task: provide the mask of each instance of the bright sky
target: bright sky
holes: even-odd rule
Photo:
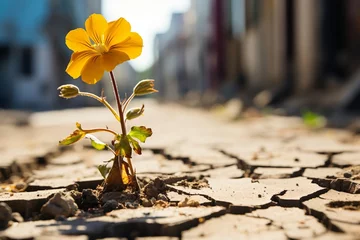
[[[144,43],[143,51],[141,56],[134,60],[130,61],[131,64],[138,72],[146,69],[152,65],[154,59],[153,46],[154,36],[159,32],[164,32],[169,28],[172,12],[183,12],[187,11],[190,5],[190,0],[102,0],[102,13],[108,21],[112,21],[122,17],[129,21],[132,27],[132,31],[137,32],[142,36]]]

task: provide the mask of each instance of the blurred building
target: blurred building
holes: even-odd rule
[[[101,1],[95,0],[38,0],[34,1],[24,0],[2,0],[0,3],[0,79],[1,83],[0,94],[0,108],[14,108],[34,110],[40,110],[57,108],[61,107],[82,106],[93,103],[88,99],[84,98],[74,99],[74,101],[66,101],[58,97],[57,86],[67,83],[75,83],[83,90],[89,87],[82,83],[81,80],[74,81],[64,72],[69,61],[71,52],[65,45],[65,37],[68,31],[80,27],[84,27],[84,22],[91,13],[101,13]],[[97,90],[93,88],[101,88],[101,85],[91,86],[91,91]]]
[[[185,72],[185,55],[184,51],[186,48],[184,45],[184,15],[180,13],[174,13],[172,16],[169,31],[165,34],[157,34],[155,38],[155,48],[159,50],[157,54],[157,58],[158,60],[156,69],[157,73],[156,73],[159,80],[157,84],[159,91],[163,93],[165,98],[172,99],[178,99],[181,93],[185,83],[186,79],[182,76]],[[183,81],[179,81],[179,79],[183,79]],[[163,81],[166,79],[166,82]]]
[[[185,14],[174,14],[169,31],[158,35],[155,42],[155,51],[156,61],[153,68],[154,74],[160,85],[163,96],[179,99],[192,90],[202,93],[210,90],[227,98],[244,94],[253,97],[266,89],[269,93],[262,104],[275,104],[296,97],[302,104],[324,104],[332,107],[341,103],[343,107],[360,107],[356,104],[360,90],[360,12],[356,10],[360,5],[360,1],[352,0],[192,0],[190,9]]]

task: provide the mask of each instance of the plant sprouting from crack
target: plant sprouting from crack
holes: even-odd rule
[[[70,145],[84,138],[86,138],[90,140],[92,147],[98,150],[102,150],[107,149],[113,153],[114,157],[98,167],[101,174],[105,179],[105,186],[109,189],[123,189],[130,184],[137,188],[136,179],[136,174],[131,160],[133,151],[141,156],[142,152],[142,149],[139,142],[145,143],[146,139],[152,135],[152,129],[144,126],[135,126],[131,127],[130,131],[126,131],[125,121],[131,120],[140,117],[144,111],[144,104],[140,107],[127,110],[127,106],[135,96],[138,96],[152,93],[157,91],[153,87],[154,80],[147,79],[139,82],[135,87],[130,97],[122,102],[118,102],[121,109],[118,114],[107,101],[105,97],[86,92],[82,92],[74,85],[69,84],[63,85],[58,88],[60,91],[60,97],[67,98],[73,98],[79,96],[91,97],[102,103],[113,114],[115,118],[120,124],[121,128],[125,132],[119,133],[108,128],[104,128],[86,129],[82,127],[80,123],[76,123],[76,129],[67,137],[59,142],[62,145]],[[106,132],[114,136],[113,137],[110,145],[105,143],[92,134],[97,133],[98,132]],[[111,167],[107,165],[113,163]],[[113,75],[111,71],[109,75]]]
[[[133,152],[141,155],[142,151],[139,141],[143,143],[152,135],[152,129],[144,126],[132,126],[128,132],[124,122],[140,117],[144,111],[144,104],[140,107],[127,110],[128,105],[135,97],[149,94],[157,92],[154,88],[154,80],[150,79],[146,79],[141,81],[134,87],[133,92],[129,97],[121,101],[116,80],[112,70],[119,64],[131,59],[138,57],[142,52],[143,42],[141,36],[135,32],[131,32],[131,25],[123,18],[108,23],[102,15],[98,14],[93,14],[85,21],[85,29],[78,28],[69,32],[66,37],[66,44],[73,52],[69,63],[66,72],[75,79],[81,76],[82,80],[88,84],[96,84],[101,78],[105,70],[109,72],[112,86],[117,105],[117,111],[112,107],[103,95],[99,96],[88,92],[82,92],[77,86],[70,84],[63,85],[58,88],[61,97],[68,99],[81,96],[93,98],[103,104],[112,113],[116,120],[120,125],[120,132],[106,128],[84,129],[80,123],[76,123],[76,129],[67,137],[59,142],[60,145],[70,145],[84,138],[88,138],[95,149],[100,150],[106,149],[112,152],[114,156],[103,164],[98,166],[99,171],[104,178],[103,186],[105,191],[123,190],[130,186],[135,190],[139,190],[136,178],[136,173],[132,163],[132,156]],[[112,135],[112,139],[111,144],[107,144],[97,138],[94,134],[99,132],[106,132]]]

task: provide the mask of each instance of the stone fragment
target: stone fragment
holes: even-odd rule
[[[330,228],[339,231],[352,234],[358,234],[360,230],[360,195],[334,191],[335,190],[329,190],[328,192],[323,194],[316,198],[311,199],[303,203],[306,208],[307,212],[312,215],[319,219],[323,220],[326,225]]]
[[[0,193],[0,202],[4,202],[10,206],[13,212],[18,212],[26,219],[32,217],[33,213],[39,212],[42,206],[47,202],[47,198],[53,194],[66,190],[64,189],[54,189],[52,190],[48,190],[29,192],[10,193],[4,192],[6,193]]]
[[[276,178],[274,179],[289,178],[294,177],[300,175],[301,170],[302,169],[298,167],[290,168],[273,168],[257,167],[253,172],[251,176],[252,178],[259,179]]]
[[[185,179],[178,181],[174,183],[173,184],[177,186],[181,186],[190,188],[195,189],[208,188],[209,186],[207,179],[203,177],[198,177],[200,178],[194,177],[186,177]]]
[[[339,153],[358,151],[358,146],[357,146],[353,144],[347,144],[343,143],[338,140],[333,138],[329,138],[329,136],[326,136],[316,135],[315,134],[310,136],[307,135],[299,137],[294,141],[289,144],[289,147],[302,150],[307,152],[326,153],[328,154]]]
[[[255,168],[256,167],[262,167],[266,168],[270,167],[275,168],[285,168],[283,167],[292,168],[296,167],[305,168],[313,168],[317,167],[324,166],[329,157],[327,155],[323,155],[315,153],[307,152],[296,150],[286,149],[277,147],[263,148],[253,148],[253,150],[245,148],[232,148],[234,147],[225,149],[225,152],[232,156],[236,157],[238,160],[238,165],[242,166],[242,168],[247,167]]]
[[[99,199],[97,191],[90,189],[84,189],[82,192],[82,196],[81,207],[85,209],[96,207],[99,207]]]
[[[269,186],[262,183],[252,181],[252,179],[246,178],[241,179],[208,179],[208,183],[211,188],[191,189],[180,186],[170,186],[168,187],[192,195],[197,195],[206,196],[212,199],[219,205],[229,206],[230,213],[243,213],[251,211],[254,209],[268,207],[275,204],[270,198],[281,193],[287,188],[278,187],[274,185]]]
[[[186,164],[181,160],[169,160],[164,157],[160,155],[157,156],[149,159],[146,159],[140,158],[136,161],[135,159],[136,165],[137,173],[144,174],[144,173],[149,174],[165,174],[186,173],[190,173],[194,172],[203,171],[210,168],[209,166],[205,165],[196,165]]]
[[[154,204],[155,207],[165,208],[169,207],[169,203],[166,201],[160,200],[156,200],[156,202]]]
[[[287,239],[285,233],[276,226],[274,226],[270,220],[263,218],[259,218],[251,217],[243,215],[236,215],[228,214],[218,218],[214,218],[206,221],[202,224],[194,228],[184,231],[181,238],[185,240],[208,239],[274,239]]]
[[[310,169],[306,169],[303,176],[313,179],[313,182],[323,187],[345,192],[357,194],[360,193],[360,166],[354,166],[347,168],[343,169],[337,168],[328,168]]]
[[[168,207],[170,208],[146,208],[130,209],[114,210],[108,216],[96,217],[87,219],[77,218],[69,218],[59,222],[53,220],[29,222],[24,222],[10,227],[2,233],[3,238],[16,239],[30,239],[39,237],[44,235],[47,236],[51,235],[55,236],[64,235],[85,235],[89,236],[93,239],[108,237],[116,237],[133,238],[137,236],[180,236],[182,231],[196,226],[201,221],[225,214],[226,210],[221,207],[204,207],[192,208],[188,207],[182,208]]]
[[[173,146],[169,147],[164,150],[164,154],[168,156],[169,158],[174,159],[183,159],[189,161],[194,164],[201,165],[209,165],[212,167],[217,168],[236,164],[237,163],[236,159],[230,157],[222,153],[218,150],[212,148],[199,145],[193,146],[195,145],[178,144]]]
[[[11,209],[6,203],[0,202],[0,230],[5,228],[7,227],[9,222],[12,218],[12,211]]]
[[[337,166],[343,167],[350,166],[360,165],[360,152],[349,152],[347,153],[343,153],[334,155],[332,161],[333,164]]]
[[[203,176],[211,178],[229,178],[234,179],[243,177],[243,176],[245,172],[237,167],[236,165],[232,165],[234,166],[220,167],[204,171],[192,173],[191,173],[187,175],[196,176]]]
[[[159,178],[155,178],[154,180],[149,182],[144,188],[144,192],[147,196],[151,198],[152,197],[157,198],[159,194],[164,193],[165,193],[166,189],[166,185],[165,185],[164,181]]]
[[[197,207],[201,204],[199,202],[193,199],[189,198],[186,197],[186,198],[178,203],[178,207]]]
[[[41,209],[41,214],[46,218],[56,218],[61,216],[64,217],[70,217],[75,215],[78,210],[78,207],[73,198],[67,194],[61,193],[55,193],[55,195],[46,203],[45,203]]]
[[[172,202],[177,203],[186,200],[184,199],[190,197],[189,195],[181,194],[178,193],[173,191],[171,191],[167,193],[168,198],[169,196],[170,202]],[[212,203],[212,201],[202,196],[198,195],[191,195],[191,199],[192,199],[200,203],[200,205],[211,205]]]
[[[305,238],[309,240],[311,240],[309,239],[320,240],[350,240],[359,239],[354,236],[355,235],[341,233],[328,231],[328,232],[325,233],[319,236],[314,237],[310,238]]]
[[[107,192],[102,194],[100,201],[103,205],[104,204],[108,201],[112,200],[116,200],[119,203],[125,204],[127,202],[133,202],[137,200],[138,196],[135,194],[131,192],[124,191],[122,192]]]
[[[286,191],[282,194],[277,194],[274,198],[280,206],[289,207],[300,207],[302,202],[311,198],[318,196],[328,190],[315,184],[311,182],[312,181],[303,177],[295,177],[297,178],[283,179],[262,179],[258,181],[266,186],[271,187],[278,187]]]
[[[303,172],[302,176],[312,179],[317,179],[330,178],[334,178],[338,172],[343,171],[341,170],[343,169],[334,167],[335,168],[330,167],[328,168],[323,167],[314,169],[309,168],[305,169],[304,174]]]
[[[117,209],[117,208],[119,204],[116,200],[108,200],[108,202],[107,200],[103,206],[104,213],[107,213],[112,211],[116,209]]]
[[[305,211],[301,209],[297,208],[285,208],[276,206],[265,209],[260,209],[247,214],[247,216],[270,220],[272,225],[284,229],[285,235],[290,239],[314,238],[323,234],[328,230],[312,216],[305,215]]]

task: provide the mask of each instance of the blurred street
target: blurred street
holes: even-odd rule
[[[139,240],[210,239],[359,239],[360,223],[360,23],[360,0],[71,0],[0,0],[0,239],[32,239],[39,240],[68,239],[135,239]],[[121,109],[133,99],[129,107],[138,107],[133,116],[142,114],[141,103],[145,104],[145,114],[132,120],[126,119],[126,127],[141,126],[152,129],[139,134],[147,143],[141,143],[142,155],[133,154],[134,172],[129,161],[113,161],[114,155],[128,157],[131,142],[134,151],[140,151],[129,136],[124,140],[106,128],[120,132]],[[107,131],[94,135],[110,146],[119,145],[115,154],[99,143],[105,150],[97,151],[86,137],[72,146],[59,146],[59,142],[75,131],[77,122],[85,129],[100,128]],[[99,106],[107,101],[116,109],[114,91],[122,100],[116,120],[108,109]],[[105,163],[113,164],[116,183],[112,189],[103,179],[109,166]],[[138,176],[128,179],[115,169],[129,170],[128,176]],[[72,140],[85,136],[85,132],[79,131]]]
[[[231,238],[241,236],[245,238],[272,237],[276,239],[324,238],[331,239],[356,239],[359,228],[360,213],[358,208],[360,188],[359,176],[360,138],[351,131],[321,128],[316,130],[304,124],[302,118],[265,115],[255,111],[245,113],[240,120],[231,120],[229,113],[216,111],[205,111],[174,104],[162,104],[147,100],[145,104],[145,115],[137,120],[128,122],[128,126],[143,125],[153,128],[153,136],[147,140],[142,156],[135,156],[133,161],[139,178],[162,178],[167,184],[170,207],[129,209],[112,211],[112,215],[87,219],[73,218],[60,222],[52,220],[19,223],[0,233],[0,237],[15,239],[29,239],[57,235],[80,235],[85,238],[144,236],[163,235],[177,237],[182,235],[184,239],[216,239],[226,234]],[[3,133],[0,138],[1,154],[0,178],[3,183],[0,202],[4,202],[28,219],[38,212],[48,196],[77,182],[79,189],[94,188],[103,179],[95,166],[112,157],[110,152],[93,150],[86,139],[71,147],[59,148],[56,143],[75,129],[74,121],[81,122],[83,128],[101,127],[120,128],[114,122],[110,113],[101,108],[84,108],[80,109],[35,113],[27,116],[14,113],[3,114],[9,119],[0,128]],[[197,208],[189,207],[179,208],[171,207],[184,202],[186,197],[195,200],[201,205]],[[25,192],[9,193],[5,186],[26,186]],[[110,231],[111,225],[126,227],[127,231]],[[97,135],[102,141],[110,140],[107,134]],[[204,176],[206,184],[202,187],[194,187],[204,181]],[[213,225],[224,226],[214,230]],[[16,115],[12,121],[11,114]],[[72,227],[64,230],[67,225]]]

